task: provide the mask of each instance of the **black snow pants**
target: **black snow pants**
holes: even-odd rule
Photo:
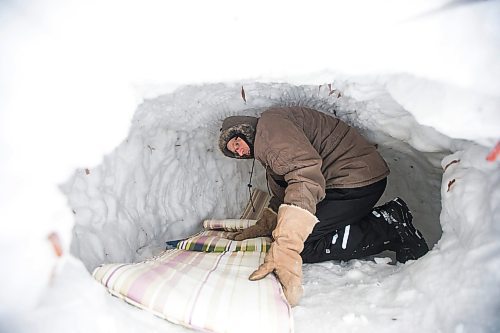
[[[395,238],[395,234],[385,220],[372,214],[373,208],[382,195],[386,187],[387,179],[386,178],[373,184],[359,188],[339,189],[327,189],[325,199],[317,204],[316,216],[319,220],[312,232],[306,240],[301,255],[304,263],[311,263],[332,260],[344,260],[357,259],[379,253],[388,248],[388,244]]]

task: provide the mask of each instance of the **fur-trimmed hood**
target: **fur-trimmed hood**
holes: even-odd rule
[[[259,118],[248,116],[232,116],[226,118],[223,122],[220,130],[219,143],[219,148],[225,156],[240,159],[250,159],[254,157],[254,145],[255,135],[258,119]],[[231,152],[227,148],[227,143],[233,138],[238,136],[243,139],[250,147],[250,156],[240,156]]]

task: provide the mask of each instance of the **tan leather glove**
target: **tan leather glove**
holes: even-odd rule
[[[272,232],[275,228],[277,223],[277,215],[274,211],[269,208],[265,208],[260,219],[256,223],[256,224],[241,231],[228,235],[227,238],[234,240],[239,241],[251,238],[266,236],[271,236]]]
[[[282,285],[286,297],[291,306],[295,306],[301,297],[303,292],[302,281],[302,260],[300,253],[303,249],[305,240],[312,231],[314,226],[318,221],[316,217],[308,211],[299,207],[284,204],[279,207],[276,227],[272,234],[275,240],[271,245],[269,252],[267,253],[263,264],[254,272],[250,275],[249,279],[253,281],[262,279],[270,273],[274,272]]]

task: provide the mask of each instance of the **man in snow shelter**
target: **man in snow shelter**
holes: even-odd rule
[[[250,280],[260,280],[271,272],[275,273],[283,286],[285,295],[292,306],[297,304],[302,294],[302,262],[312,263],[330,260],[346,260],[362,258],[386,250],[395,251],[398,262],[417,259],[428,252],[428,247],[420,232],[412,225],[412,215],[406,204],[400,197],[378,207],[374,207],[385,190],[389,168],[374,146],[361,136],[358,131],[339,119],[309,108],[301,107],[272,107],[263,112],[260,118],[245,116],[234,116],[226,118],[222,125],[218,146],[226,156],[241,159],[257,159],[265,167],[268,184],[273,198],[257,224],[231,236],[236,240],[272,235],[273,241],[262,265],[250,276]]]

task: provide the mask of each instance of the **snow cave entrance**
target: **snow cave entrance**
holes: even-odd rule
[[[440,239],[442,231],[439,220],[441,208],[441,159],[451,152],[438,149],[440,145],[434,141],[440,134],[427,135],[433,130],[420,125],[409,112],[399,105],[383,87],[346,81],[336,81],[330,84],[299,86],[281,83],[214,84],[199,86],[184,86],[173,92],[145,100],[136,111],[127,138],[97,166],[78,170],[63,187],[75,217],[71,250],[74,255],[81,259],[89,271],[102,263],[131,262],[141,261],[162,251],[166,240],[183,238],[199,230],[204,219],[237,217],[248,200],[247,184],[252,162],[225,158],[218,150],[217,141],[220,124],[225,117],[238,114],[258,116],[263,109],[272,105],[304,105],[336,116],[358,129],[370,140],[375,143],[391,169],[387,188],[381,203],[400,195],[408,203],[414,216],[415,225],[421,230],[430,248]],[[264,171],[257,163],[253,181],[254,187],[266,190]]]

